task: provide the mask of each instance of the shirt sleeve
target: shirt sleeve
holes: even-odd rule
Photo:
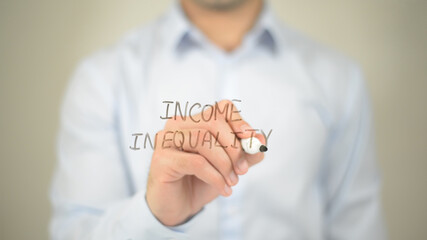
[[[327,156],[327,164],[324,178],[326,191],[326,206],[325,210],[326,216],[325,239],[367,239],[379,240],[386,239],[381,210],[380,187],[380,178],[375,155],[372,116],[368,97],[360,71],[355,66],[350,74],[347,89],[343,91],[345,96],[344,113],[333,131]]]
[[[185,230],[187,224],[178,228],[169,228],[160,223],[152,214],[145,200],[145,189],[132,194],[128,174],[124,167],[125,160],[119,146],[116,118],[115,93],[117,78],[111,70],[116,65],[109,57],[99,56],[94,60],[87,60],[79,66],[70,83],[62,106],[60,128],[57,148],[58,160],[51,189],[51,199],[53,206],[53,215],[50,227],[51,239],[118,239],[122,240],[149,239],[188,239]]]

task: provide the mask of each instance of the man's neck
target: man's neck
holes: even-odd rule
[[[262,0],[249,0],[236,8],[227,10],[220,10],[208,9],[199,5],[192,0],[181,0],[182,7],[185,13],[192,23],[200,29],[214,44],[228,52],[230,52],[237,48],[241,43],[246,33],[253,27],[262,8],[263,2]]]

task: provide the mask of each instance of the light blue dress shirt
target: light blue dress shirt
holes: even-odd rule
[[[385,238],[380,206],[380,182],[373,145],[371,111],[363,79],[357,66],[339,54],[282,25],[265,6],[257,23],[247,35],[239,48],[231,53],[226,53],[215,46],[188,21],[176,1],[167,14],[148,25],[129,34],[116,45],[95,54],[81,63],[73,76],[64,99],[58,142],[58,160],[51,191],[51,198],[54,210],[51,225],[52,239],[219,239],[223,240],[296,239],[331,239],[380,240]],[[272,129],[268,142],[269,150],[261,163],[249,169],[233,189],[233,195],[227,198],[219,197],[205,206],[203,210],[183,225],[171,228],[162,225],[152,214],[145,201],[146,182],[153,150],[149,148],[136,151],[130,149],[134,142],[133,132],[153,135],[164,127],[165,121],[158,116],[164,116],[165,108],[164,100],[208,104],[222,99],[241,99],[237,105],[243,117],[254,127],[267,133]]]

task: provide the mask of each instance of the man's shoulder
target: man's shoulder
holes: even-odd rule
[[[138,81],[134,76],[138,76],[143,68],[141,68],[148,59],[150,54],[150,46],[153,40],[153,36],[158,20],[153,21],[127,32],[116,43],[98,50],[80,60],[73,73],[70,80],[68,90],[78,89],[78,92],[103,92],[100,94],[91,94],[98,96],[111,95],[123,86],[129,83],[129,81]]]
[[[82,62],[94,64],[107,64],[112,61],[118,61],[132,58],[134,59],[141,59],[145,55],[147,55],[150,49],[150,45],[153,43],[154,37],[156,33],[155,28],[160,23],[156,20],[142,25],[134,29],[130,30],[123,35],[113,44],[102,48],[85,57]]]
[[[338,51],[295,30],[282,24],[280,31],[282,46],[282,53],[284,57],[288,56],[298,69],[301,74],[307,82],[304,86],[308,86],[322,97],[325,102],[325,104],[333,108],[338,112],[345,111],[351,96],[357,96],[363,94],[365,90],[365,85],[362,73],[356,61]]]

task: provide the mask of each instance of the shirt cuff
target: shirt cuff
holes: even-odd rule
[[[179,225],[171,227],[167,227],[170,229],[176,232],[187,233],[188,231],[196,220],[197,218],[204,209],[204,207],[194,215],[192,216],[183,223]]]

